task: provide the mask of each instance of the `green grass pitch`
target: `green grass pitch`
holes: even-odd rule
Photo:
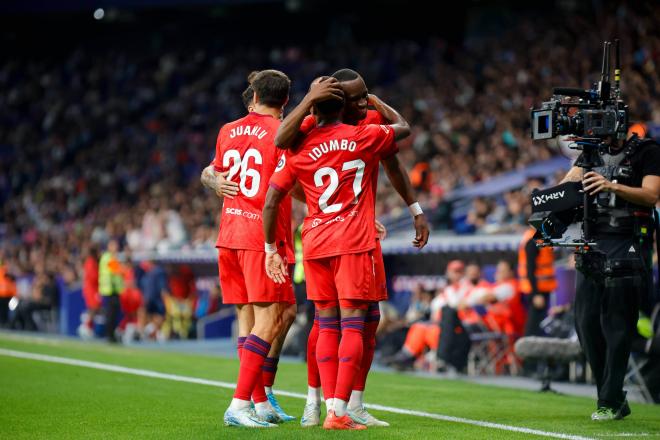
[[[541,436],[373,410],[375,415],[392,423],[390,428],[370,428],[363,432],[326,432],[319,428],[301,428],[296,421],[266,431],[222,427],[222,415],[231,398],[232,390],[199,384],[192,384],[27,359],[18,359],[0,354],[0,439],[116,439],[272,439],[363,438],[368,439],[499,439],[540,438]],[[632,416],[623,421],[600,423],[591,422],[588,417],[594,409],[594,401],[584,398],[546,394],[473,384],[459,380],[438,380],[386,373],[371,373],[364,399],[371,403],[569,435],[593,438],[635,437],[660,438],[660,410],[657,406],[632,404]],[[25,337],[0,332],[0,348],[76,359],[206,379],[234,382],[237,374],[237,360],[100,344]],[[306,372],[304,364],[280,363],[275,389],[306,393]],[[298,398],[280,397],[280,403],[292,415],[300,416],[305,401]]]

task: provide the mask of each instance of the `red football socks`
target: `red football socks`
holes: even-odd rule
[[[316,311],[312,327],[309,334],[307,344],[307,362],[308,384],[309,387],[317,388],[321,386],[318,365],[316,359],[316,350],[319,333],[319,320],[318,311]]]
[[[316,349],[316,357],[324,398],[326,400],[334,397],[338,370],[338,360],[339,338],[340,334],[339,327],[339,321],[337,317],[319,317],[319,334]]]
[[[240,360],[242,355],[242,351],[245,341],[248,338],[244,337],[238,337],[237,342],[237,349],[239,360]]]
[[[275,358],[271,357],[266,357],[263,364],[262,369],[262,375],[263,385],[266,387],[272,387],[274,383],[278,365],[279,357]]]
[[[251,333],[244,341],[242,348],[240,348],[240,338],[239,342],[240,369],[234,398],[249,401],[251,397],[254,402],[258,403],[266,401],[267,399],[263,385],[262,374],[262,368],[265,359],[270,349],[270,344]]]
[[[338,351],[338,368],[336,386],[334,394],[334,398],[348,402],[353,388],[353,384],[361,368],[361,364],[363,352],[363,347],[364,317],[350,317],[341,319],[341,340]],[[319,338],[319,346],[322,341]]]
[[[360,371],[356,377],[353,387],[353,390],[360,391],[364,391],[369,371],[373,360],[376,344],[376,333],[380,319],[380,315],[378,303],[372,303],[369,308],[365,319],[365,323],[363,341],[363,353]]]

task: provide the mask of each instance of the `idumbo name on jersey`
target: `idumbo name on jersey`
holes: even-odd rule
[[[308,154],[310,158],[315,161],[319,159],[321,156],[330,152],[339,151],[348,151],[352,152],[356,150],[357,145],[355,141],[351,141],[344,139],[339,140],[332,140],[322,143],[318,146],[313,148]]]

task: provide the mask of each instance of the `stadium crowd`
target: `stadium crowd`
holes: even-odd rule
[[[11,59],[0,63],[0,184],[2,260],[7,272],[17,277],[28,275],[44,280],[57,273],[68,285],[82,282],[84,253],[91,245],[104,246],[113,238],[127,251],[213,248],[216,239],[219,202],[201,187],[198,175],[211,159],[219,125],[245,112],[239,98],[248,72],[264,64],[281,70],[293,77],[292,103],[300,99],[312,78],[347,64],[363,74],[374,93],[397,107],[412,125],[413,134],[400,144],[400,156],[435,229],[454,229],[447,200],[452,191],[557,154],[550,146],[529,139],[529,108],[550,96],[552,85],[577,85],[589,87],[599,69],[597,48],[604,36],[629,35],[623,42],[624,93],[636,120],[660,122],[660,35],[655,24],[660,18],[660,8],[640,12],[623,6],[600,18],[598,28],[579,17],[517,17],[516,23],[496,35],[474,33],[459,48],[440,39],[356,44],[346,39],[313,47],[242,48],[220,51],[211,43],[192,52],[174,40],[163,46],[130,52],[122,39],[101,53],[84,46],[43,60]],[[522,231],[529,206],[524,188],[493,199],[475,199],[464,232]],[[404,207],[387,184],[378,186],[377,216],[398,216]],[[25,296],[40,299],[45,281],[26,287]]]

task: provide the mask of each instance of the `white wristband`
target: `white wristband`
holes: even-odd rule
[[[265,252],[268,254],[273,254],[277,252],[277,247],[275,243],[265,243]]]
[[[410,212],[413,217],[415,217],[421,214],[423,214],[423,211],[419,203],[417,202],[413,203],[408,206]]]

